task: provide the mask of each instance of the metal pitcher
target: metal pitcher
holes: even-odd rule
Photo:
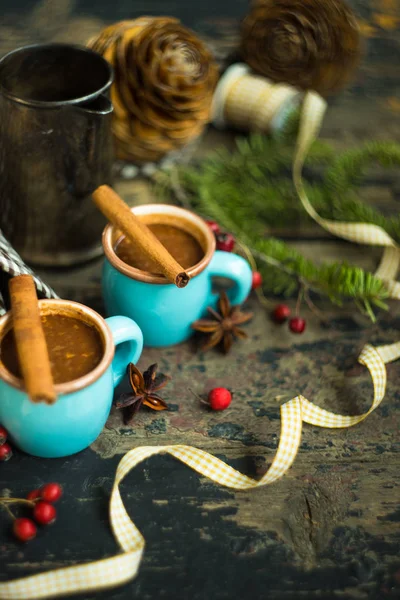
[[[101,254],[101,234],[106,222],[91,200],[91,192],[99,185],[112,182],[113,145],[111,134],[111,121],[112,105],[106,94],[113,80],[112,68],[101,56],[84,47],[54,43],[24,47],[13,51],[0,60],[0,229],[26,262],[45,266],[70,265],[82,262]]]

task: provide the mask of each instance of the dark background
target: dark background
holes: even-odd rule
[[[73,14],[81,16],[88,15],[108,21],[131,18],[145,14],[156,15],[169,15],[178,17],[189,26],[196,27],[199,22],[220,17],[233,17],[239,18],[245,13],[248,2],[244,0],[205,0],[201,1],[181,0],[143,0],[134,2],[130,0],[117,0],[113,1],[107,0],[52,0],[45,3],[41,0],[5,0],[1,5],[3,16],[14,15],[22,16],[22,14],[36,8],[40,5],[46,4],[48,7],[53,6],[55,10],[62,11],[68,6]]]
[[[239,21],[246,13],[249,0],[143,0],[139,1],[121,0],[2,0],[0,22],[0,55],[23,44],[50,40],[84,42],[106,25],[118,20],[134,18],[144,14],[157,15],[170,15],[178,18],[186,25],[194,29],[208,41],[221,59],[237,45]],[[364,46],[364,57],[355,81],[348,89],[359,97],[370,96],[385,96],[392,105],[400,104],[400,71],[398,64],[400,53],[400,0],[348,0],[359,20]]]
[[[73,12],[77,15],[90,15],[108,21],[130,18],[145,14],[156,15],[165,14],[178,17],[189,26],[195,27],[199,21],[207,20],[208,18],[225,17],[241,17],[244,13],[248,4],[247,0],[205,0],[201,1],[181,0],[143,0],[139,1],[123,0],[112,1],[108,0],[72,0],[68,2],[61,0],[54,0],[46,3],[61,6],[69,4]],[[41,4],[40,0],[8,0],[2,3],[2,9],[10,13],[18,13],[29,10]]]

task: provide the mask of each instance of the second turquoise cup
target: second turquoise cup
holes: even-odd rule
[[[145,346],[162,347],[177,344],[186,340],[193,334],[192,323],[204,315],[208,306],[215,307],[219,296],[213,292],[212,285],[214,277],[228,278],[234,285],[228,292],[228,297],[233,305],[241,304],[247,297],[251,289],[252,271],[247,261],[235,254],[215,250],[215,237],[205,221],[197,215],[187,210],[175,206],[160,204],[151,204],[132,208],[133,212],[147,224],[162,224],[167,223],[183,229],[195,237],[204,251],[204,255],[200,262],[186,270],[191,278],[188,286],[180,289],[166,281],[164,277],[142,271],[124,263],[114,252],[114,246],[121,234],[110,224],[105,229],[103,235],[103,245],[106,257],[103,272],[103,295],[107,315],[124,315],[135,320],[143,333]]]
[[[61,457],[76,453],[89,446],[100,434],[107,420],[112,404],[114,389],[122,379],[130,362],[136,363],[141,355],[143,344],[142,332],[135,322],[123,316],[115,316],[110,319],[105,320],[97,313],[88,307],[72,301],[51,299],[39,301],[41,315],[58,314],[83,320],[98,330],[103,344],[103,356],[97,367],[86,375],[69,382],[55,385],[57,400],[54,404],[34,403],[30,401],[21,381],[8,371],[0,359],[0,423],[6,427],[14,444],[27,453],[40,457]],[[10,312],[0,319],[0,342],[12,326],[12,317]]]

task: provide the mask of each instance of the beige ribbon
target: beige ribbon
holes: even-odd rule
[[[124,584],[135,577],[139,568],[145,544],[144,538],[129,517],[121,498],[119,484],[137,464],[156,454],[169,454],[197,472],[219,484],[238,490],[248,490],[275,482],[286,473],[293,463],[299,449],[303,423],[320,427],[335,428],[351,427],[363,421],[381,402],[384,397],[386,388],[386,364],[400,357],[400,342],[375,348],[367,344],[358,359],[370,372],[373,385],[373,400],[370,409],[362,415],[349,416],[335,414],[318,407],[302,396],[297,396],[280,407],[281,429],[278,448],[271,466],[260,480],[254,480],[234,469],[212,455],[200,449],[183,445],[157,446],[145,446],[132,449],[121,460],[118,466],[111,495],[109,513],[112,530],[121,553],[109,558],[81,565],[56,570],[7,582],[0,584],[0,600],[35,600],[78,592],[99,590]],[[309,146],[317,136],[326,106],[325,101],[316,94],[309,92],[305,96],[293,173],[295,186],[305,209],[314,220],[333,234],[361,244],[380,245],[386,247],[376,275],[386,280],[392,298],[400,299],[400,288],[395,279],[399,266],[399,251],[395,243],[383,229],[374,225],[359,223],[341,223],[321,218],[308,201],[302,181],[302,169]],[[272,115],[274,111],[267,106],[263,108],[264,114]],[[231,86],[226,85],[226,92]]]
[[[325,100],[315,92],[307,92],[304,99],[302,106],[296,152],[293,167],[293,179],[296,190],[304,208],[311,218],[315,220],[320,226],[334,235],[356,243],[366,245],[381,246],[385,248],[380,264],[374,275],[384,280],[390,297],[396,299],[400,299],[400,283],[395,280],[400,264],[400,252],[396,243],[384,229],[377,225],[365,223],[341,222],[325,219],[320,216],[311,205],[305,191],[302,179],[302,170],[309,148],[318,135],[327,105]]]

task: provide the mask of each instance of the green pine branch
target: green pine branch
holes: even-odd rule
[[[262,232],[263,224],[249,227],[247,219],[248,207],[238,211],[226,212],[215,201],[211,196],[203,193],[198,201],[204,215],[218,221],[221,226],[235,234],[237,238],[247,245],[257,261],[258,267],[263,276],[263,283],[265,291],[274,294],[288,296],[293,295],[302,285],[328,297],[334,303],[340,305],[346,300],[353,300],[359,309],[361,307],[374,320],[373,307],[386,309],[385,299],[389,296],[387,290],[383,282],[372,274],[345,262],[336,262],[318,265],[284,242],[272,237],[263,237]]]
[[[251,198],[252,211],[247,216],[255,221],[264,220],[266,227],[275,228],[313,223],[300,204],[292,185],[290,174],[293,156],[293,145],[286,142],[286,137],[278,140],[259,135],[237,140],[237,150],[232,153],[226,148],[214,152],[197,167],[182,168],[179,173],[180,182],[184,189],[192,195],[195,204],[197,194],[209,190],[221,205],[231,204],[237,206]],[[374,161],[385,167],[400,166],[400,146],[394,143],[382,142],[369,143],[359,149],[345,152],[337,157],[333,149],[325,143],[315,142],[311,149],[305,167],[321,168],[326,167],[326,176],[305,186],[312,205],[325,218],[342,221],[373,223],[380,226],[400,243],[400,216],[387,217],[363,201],[356,193],[356,187],[370,163]]]
[[[383,282],[362,269],[343,263],[317,265],[283,242],[266,235],[271,228],[294,226],[312,222],[301,206],[291,182],[291,169],[293,158],[293,138],[297,124],[293,122],[287,131],[274,138],[258,135],[236,140],[236,151],[232,152],[225,148],[214,152],[196,167],[185,167],[178,170],[179,192],[193,208],[205,216],[216,219],[222,226],[231,231],[251,249],[261,266],[266,291],[278,294],[291,295],[301,285],[306,285],[340,304],[345,299],[352,299],[373,318],[372,306],[384,308],[387,292]],[[339,155],[326,143],[314,142],[307,158],[306,166],[318,171],[313,181],[305,186],[313,207],[324,217],[335,220],[373,223],[382,227],[396,240],[400,242],[400,217],[388,217],[363,202],[356,194],[356,189],[369,165],[374,161],[384,167],[400,166],[400,145],[386,142],[369,143],[358,149],[345,152]],[[162,174],[158,182],[158,192],[171,194],[171,181],[168,174]]]

